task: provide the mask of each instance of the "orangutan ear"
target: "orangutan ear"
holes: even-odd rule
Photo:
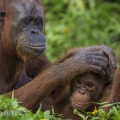
[[[4,21],[5,13],[6,12],[0,11],[0,22],[3,21]]]

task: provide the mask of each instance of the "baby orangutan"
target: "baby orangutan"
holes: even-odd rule
[[[100,75],[96,73],[92,72],[87,72],[82,74],[81,74],[77,76],[72,80],[70,84],[68,84],[63,88],[58,88],[58,89],[53,91],[49,96],[42,101],[43,109],[43,110],[50,109],[51,109],[52,106],[52,104],[55,111],[55,112],[63,114],[65,118],[69,118],[75,120],[80,120],[80,117],[76,116],[73,112],[73,109],[77,109],[79,111],[93,111],[93,110],[96,105],[92,102],[98,102],[102,99],[104,99],[105,102],[105,100],[104,96],[108,96],[106,95],[108,94],[103,92],[111,89],[110,88],[111,84],[108,85],[107,82],[107,78]],[[51,106],[50,104],[51,102]]]
[[[97,102],[101,96],[104,91],[104,89],[106,85],[105,80],[106,82],[105,78],[95,73],[91,72],[87,72],[85,73],[80,75],[76,77],[72,80],[71,87],[71,94],[72,92],[70,99],[72,109],[73,108],[75,108],[80,111],[82,110],[87,111],[85,110],[90,110],[92,106],[92,102]]]

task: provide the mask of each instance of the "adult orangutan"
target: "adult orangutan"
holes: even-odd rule
[[[19,77],[23,68],[28,61],[32,59],[40,57],[46,48],[46,39],[43,33],[43,28],[44,28],[43,24],[44,20],[43,13],[43,9],[40,0],[0,0],[0,94],[6,93],[6,95],[11,96],[11,92],[16,85]],[[73,78],[81,73],[89,71],[93,71],[93,72],[102,74],[103,76],[111,74],[111,70],[106,67],[111,61],[114,69],[116,64],[112,50],[105,46],[94,46],[86,48],[80,49],[76,49],[68,53],[63,59],[63,60],[67,58],[66,62],[56,64],[49,67],[44,70],[31,81],[25,85],[15,90],[14,94],[17,99],[26,107],[33,110],[35,106],[39,106],[39,102],[52,91],[59,86],[67,83]],[[111,77],[108,79],[111,80]]]

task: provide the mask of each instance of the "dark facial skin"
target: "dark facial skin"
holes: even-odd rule
[[[5,91],[12,90],[20,74],[25,62],[32,59],[33,58],[37,58],[43,53],[46,48],[46,39],[42,33],[43,33],[43,20],[44,22],[43,15],[43,9],[39,0],[4,0],[0,1],[0,57],[1,55],[0,63],[4,63],[0,68],[0,81],[9,81],[10,78],[11,84],[10,82],[6,82],[0,85],[0,93],[7,92]]]
[[[71,99],[71,105],[74,109],[75,108],[80,111],[81,110],[88,110],[92,103],[93,102],[97,101],[96,100],[96,96],[98,99],[100,95],[104,88],[105,80],[99,75],[92,72],[87,72],[89,73],[85,73],[78,76],[73,79],[71,87],[72,86],[73,86],[72,91],[75,91],[72,94],[70,101]]]
[[[42,7],[38,5],[38,3],[33,0],[32,0],[28,2],[23,2],[23,4],[19,4],[13,3],[16,4],[13,12],[14,12],[13,15],[11,33],[11,38],[12,46],[14,46],[13,50],[14,49],[16,49],[19,56],[22,57],[22,58],[25,62],[27,58],[28,60],[28,55],[29,57],[33,56],[36,57],[42,54],[46,48],[46,39],[44,35],[42,34],[43,30],[43,18]],[[31,5],[32,3],[32,7]]]

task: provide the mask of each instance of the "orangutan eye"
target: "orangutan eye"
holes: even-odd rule
[[[38,19],[37,18],[36,23],[40,24],[38,23],[43,23],[43,20],[42,19]]]
[[[91,83],[87,83],[88,88],[89,87],[93,87],[93,84]]]
[[[82,83],[83,82],[79,79],[75,80],[75,86],[77,87],[81,87]]]
[[[29,18],[24,19],[24,23],[27,24],[31,22],[31,18],[27,17]]]
[[[91,91],[95,89],[95,87],[93,83],[87,83],[86,85],[87,89]]]

